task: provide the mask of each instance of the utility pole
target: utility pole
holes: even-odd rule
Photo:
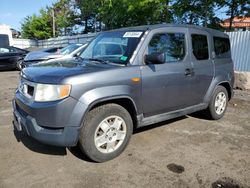
[[[52,7],[52,18],[53,32],[53,37],[55,37],[55,20],[54,9]]]

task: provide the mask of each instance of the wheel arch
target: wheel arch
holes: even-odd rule
[[[225,87],[228,93],[229,101],[232,97],[233,95],[232,84],[231,86],[230,81],[227,80],[223,77],[219,76],[215,78],[214,78],[208,89],[206,94],[204,98],[204,102],[208,105],[215,90],[217,86],[220,86],[218,85]]]
[[[137,119],[137,108],[135,103],[131,97],[124,95],[118,95],[120,96],[116,96],[103,98],[96,100],[89,104],[87,109],[83,116],[82,121],[83,122],[86,117],[87,113],[93,109],[99,106],[107,104],[111,104],[112,103],[117,104],[121,106],[126,109],[129,113],[131,117],[133,122],[133,126],[134,128],[137,127],[138,122]]]
[[[219,86],[223,86],[227,91],[228,95],[228,99],[229,101],[232,97],[232,89],[230,84],[228,83],[230,82],[224,81],[226,82],[221,82],[218,84],[216,85]]]

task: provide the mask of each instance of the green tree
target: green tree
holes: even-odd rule
[[[128,26],[132,26],[149,24],[153,24],[165,22],[171,22],[172,18],[171,13],[169,6],[170,0],[102,0],[101,5],[99,9],[99,17],[105,25],[106,29],[111,29]]]
[[[21,24],[22,35],[24,38],[41,39],[46,39],[51,37],[52,35],[52,27],[50,19],[51,19],[49,15],[48,14],[48,9],[41,9],[39,15],[34,14],[31,16],[27,16]]]
[[[175,21],[178,23],[184,23],[191,24],[202,25],[206,27],[208,26],[212,27],[214,23],[215,24],[219,24],[216,22],[219,20],[215,15],[215,8],[217,5],[216,1],[212,0],[176,0],[173,4],[172,9],[173,7],[175,17]]]
[[[67,35],[72,33],[73,32],[73,28],[77,23],[78,19],[77,21],[78,16],[76,12],[76,10],[74,6],[74,2],[71,0],[58,0],[57,2],[52,5],[53,6],[49,8],[50,10],[49,12],[51,16],[52,14],[52,8],[54,11],[56,27],[56,31],[57,35]]]
[[[176,23],[183,23],[201,25],[218,29],[221,21],[216,15],[216,11],[220,10],[226,10],[226,14],[230,17],[230,29],[232,26],[232,21],[235,16],[250,15],[250,6],[247,0],[94,0],[90,1],[84,0],[56,0],[58,1],[51,6],[41,10],[38,15],[27,16],[22,23],[22,37],[42,39],[52,37],[52,11],[54,9],[56,26],[56,35],[66,35],[74,33],[74,27],[77,25],[82,25],[85,33],[101,30],[103,25],[106,30],[124,27],[142,25],[173,22]]]
[[[32,16],[26,16],[22,22],[21,25],[21,34],[22,38],[34,38],[33,32],[30,30],[30,25],[32,21]]]
[[[98,20],[97,19],[98,15],[98,11],[101,4],[101,0],[93,0],[89,1],[85,0],[76,0],[76,6],[80,11],[80,16],[81,24],[85,25],[84,26],[84,31],[82,32],[86,33],[95,31],[96,24]],[[99,21],[99,25],[101,25],[101,21]]]

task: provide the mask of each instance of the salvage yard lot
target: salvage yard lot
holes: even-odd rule
[[[13,133],[12,122],[12,112],[11,101],[13,97],[14,91],[18,83],[19,71],[0,72],[0,187],[96,187],[212,187],[219,187],[224,184],[233,185],[239,185],[239,187],[250,187],[250,92],[236,90],[234,98],[230,101],[229,106],[224,118],[218,121],[212,121],[206,120],[197,115],[186,116],[138,130],[134,134],[126,150],[116,159],[100,164],[91,162],[84,157],[78,148],[62,148],[47,146],[39,143],[23,134]]]

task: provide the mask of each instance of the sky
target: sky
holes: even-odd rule
[[[39,10],[47,5],[50,5],[56,1],[57,0],[0,0],[0,24],[5,24],[10,26],[10,27],[20,31],[21,27],[21,23],[20,23],[26,16],[30,15],[34,14],[32,13],[38,14]]]

